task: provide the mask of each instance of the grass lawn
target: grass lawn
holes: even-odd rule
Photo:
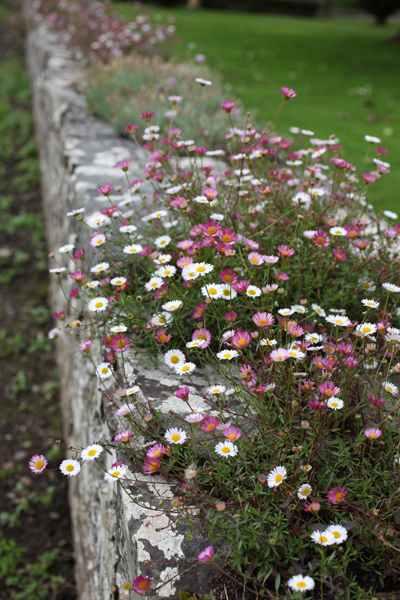
[[[258,109],[259,115],[267,121],[274,113],[281,100],[280,85],[292,86],[298,93],[298,97],[286,104],[276,120],[276,129],[284,134],[291,125],[313,130],[318,137],[325,138],[333,133],[339,137],[345,151],[345,158],[361,168],[367,148],[363,135],[368,134],[381,138],[381,146],[388,148],[387,161],[391,163],[391,173],[379,181],[371,197],[378,208],[383,205],[400,213],[400,44],[390,43],[390,39],[400,28],[400,23],[392,23],[385,28],[378,28],[368,19],[340,19],[318,20],[259,14],[212,11],[191,11],[184,9],[163,9],[145,6],[145,11],[174,16],[181,43],[174,49],[174,56],[184,60],[198,53],[206,54],[208,64],[223,75],[228,100],[231,93],[241,98],[247,110]],[[131,6],[117,2],[118,10],[128,17],[132,14]],[[373,164],[371,157],[365,166],[370,170]],[[196,44],[195,48],[190,49],[189,44]]]

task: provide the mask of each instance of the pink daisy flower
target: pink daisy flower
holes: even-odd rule
[[[222,109],[228,113],[230,113],[233,108],[234,108],[235,104],[234,102],[229,101],[221,104],[221,109]]]
[[[220,239],[224,244],[233,245],[238,241],[238,238],[236,234],[233,229],[227,228],[223,228],[219,233],[219,237]]]
[[[131,343],[128,337],[122,333],[117,333],[113,338],[111,344],[112,349],[116,352],[124,352],[130,347]]]
[[[192,257],[185,257],[187,256],[179,258],[179,259],[176,264],[177,264],[178,267],[183,269],[186,266],[190,264],[193,264],[194,261]]]
[[[255,266],[260,266],[262,265],[264,260],[264,256],[257,252],[251,252],[250,254],[249,252],[248,258],[249,262]]]
[[[336,387],[335,387],[334,383],[330,382],[323,382],[318,388],[319,392],[324,395],[330,398],[331,397],[336,396],[340,393],[341,389],[342,388]]]
[[[322,410],[326,408],[327,404],[324,402],[320,402],[316,399],[312,399],[314,400],[310,400],[308,404],[313,410]]]
[[[114,441],[118,442],[119,443],[128,443],[132,435],[132,430],[130,429],[128,429],[120,433],[115,436]]]
[[[222,229],[220,224],[216,221],[214,220],[210,220],[205,223],[200,225],[201,233],[206,236],[213,237],[218,235]]]
[[[218,195],[218,191],[216,189],[209,187],[207,187],[202,190],[202,194],[209,200],[211,200],[215,199]]]
[[[29,463],[29,467],[32,472],[36,474],[38,474],[42,472],[46,467],[48,465],[48,461],[44,455],[33,455],[30,460]]]
[[[224,317],[225,320],[230,323],[234,323],[238,316],[236,312],[232,311],[225,314]]]
[[[304,330],[301,326],[297,325],[289,325],[288,331],[291,336],[295,338],[302,336],[304,334]]]
[[[90,340],[79,344],[79,349],[84,352],[88,352],[89,351],[91,346],[93,343],[94,342]]]
[[[190,229],[189,234],[192,237],[196,237],[202,233],[201,225],[200,224],[196,224]]]
[[[328,496],[328,500],[333,504],[338,504],[345,501],[346,497],[346,491],[345,486],[341,487],[339,486],[329,491]]]
[[[177,247],[180,249],[185,250],[193,245],[194,242],[191,240],[185,240],[178,242]]]
[[[172,337],[171,334],[167,334],[166,330],[164,329],[160,329],[162,330],[158,330],[156,337],[156,338],[159,343],[166,344],[171,338]]]
[[[228,427],[227,429],[223,430],[223,435],[227,438],[232,442],[233,442],[240,438],[242,434],[240,430],[235,427]]]
[[[149,460],[154,459],[158,459],[166,452],[166,448],[163,444],[159,443],[157,443],[151,447],[147,452],[145,457]]]
[[[189,388],[185,387],[182,387],[174,392],[174,395],[178,398],[184,400],[185,400],[188,398],[190,391],[189,393]]]
[[[371,395],[369,398],[372,405],[376,407],[380,407],[384,405],[386,403],[386,399],[381,399]]]
[[[221,280],[227,285],[235,285],[238,281],[238,277],[234,270],[229,268],[227,269],[226,269],[220,273]]]
[[[213,561],[214,557],[214,550],[213,546],[207,546],[198,556],[198,561],[202,563],[209,563]]]
[[[370,439],[372,440],[376,439],[380,437],[382,433],[380,429],[376,428],[366,428],[364,431],[364,435]]]
[[[343,261],[341,262],[347,261],[347,256],[345,252],[342,249],[336,248],[331,251],[333,251],[334,259],[338,261]]]
[[[212,336],[208,329],[202,328],[199,329],[195,330],[192,335],[192,341],[194,341],[198,340],[202,342],[201,348],[204,349],[208,347],[211,341]]]
[[[275,321],[275,319],[272,314],[264,312],[259,312],[254,315],[253,314],[252,320],[256,326],[261,328],[271,326]]]
[[[250,342],[252,338],[251,337],[248,332],[244,330],[241,330],[234,334],[234,335],[231,339],[231,341],[232,345],[236,348],[241,349],[247,346]]]
[[[292,248],[289,249],[287,245],[281,245],[277,247],[277,249],[281,256],[285,258],[289,258],[293,256],[295,254],[295,250]]]
[[[248,386],[249,387],[253,387],[256,382],[257,378],[255,373],[250,365],[247,365],[240,367],[240,373],[239,375],[242,383]]]
[[[141,595],[145,594],[149,588],[151,584],[150,579],[141,575],[139,575],[133,582],[132,586],[135,592]]]
[[[270,355],[271,360],[274,362],[282,362],[286,360],[290,355],[288,351],[286,349],[282,348],[278,348],[278,349],[272,351]]]
[[[233,289],[238,292],[240,293],[242,292],[246,292],[250,284],[249,281],[245,280],[242,280],[233,285]]]
[[[151,474],[156,473],[159,469],[161,465],[160,461],[154,458],[153,459],[147,460],[144,462],[142,467],[145,474]]]
[[[347,233],[346,237],[353,239],[359,235],[360,235],[361,230],[360,227],[356,226],[353,226],[351,227],[347,225],[344,225],[345,230],[346,228]]]
[[[195,319],[200,319],[204,315],[207,305],[208,304],[202,303],[198,305],[197,305],[195,309],[192,314],[192,317]]]
[[[202,422],[201,421],[200,428],[204,431],[209,432],[213,432],[217,427],[219,423],[218,418],[207,415]]]
[[[281,87],[281,89],[280,90],[285,100],[291,99],[297,96],[297,93],[292,88],[286,87]]]
[[[285,272],[281,271],[278,270],[275,275],[275,279],[276,277],[277,281],[282,282],[289,280],[289,277]]]
[[[317,231],[319,232],[315,233],[312,239],[313,242],[316,246],[325,248],[329,246],[330,242],[329,241],[329,237],[327,233],[322,231]]]

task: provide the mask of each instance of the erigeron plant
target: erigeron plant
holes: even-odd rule
[[[158,54],[169,55],[170,49],[167,42],[175,35],[175,27],[173,23],[173,18],[169,17],[163,22],[141,12],[139,2],[133,6],[133,19],[128,21],[119,15],[109,1],[102,2],[95,0],[35,0],[36,19],[43,19],[48,25],[62,36],[63,41],[72,51],[76,57],[90,63],[109,62],[136,51],[143,54],[153,54],[156,48]]]
[[[113,404],[122,429],[114,440],[94,440],[90,447],[75,449],[73,457],[59,465],[63,474],[80,476],[105,451],[126,450],[142,465],[143,474],[133,475],[121,461],[104,474],[106,482],[119,485],[130,495],[129,485],[161,476],[177,490],[169,512],[171,520],[186,518],[190,531],[200,528],[211,543],[198,557],[199,563],[211,563],[264,598],[310,598],[316,585],[324,598],[367,598],[355,576],[359,567],[375,572],[382,587],[386,576],[397,578],[400,522],[398,412],[400,262],[398,256],[399,225],[387,225],[398,217],[389,211],[377,216],[368,202],[368,189],[390,170],[379,157],[379,140],[365,136],[370,149],[378,149],[374,172],[357,174],[355,167],[339,157],[340,145],[336,139],[320,140],[310,131],[297,131],[295,142],[231,122],[232,101],[221,105],[227,116],[229,153],[222,158],[230,164],[221,176],[203,158],[225,154],[199,147],[176,128],[163,132],[151,124],[152,111],[140,115],[147,124],[145,142],[150,155],[142,181],[129,180],[129,162],[119,163],[123,177],[120,191],[105,183],[98,191],[110,202],[106,209],[88,216],[82,208],[67,213],[90,234],[90,247],[100,253],[92,264],[86,250],[65,244],[55,255],[66,254],[75,266],[73,273],[62,266],[51,268],[64,290],[66,277],[74,279],[76,286],[69,295],[69,314],[56,314],[88,337],[76,345],[88,360],[92,360],[91,347],[96,336],[103,343],[104,361],[95,365],[103,391]],[[133,350],[160,356],[183,383],[174,396],[188,406],[179,426],[166,428],[142,389],[125,378],[125,357]],[[145,595],[157,589],[157,583],[142,575],[124,587]],[[36,454],[29,465],[37,474],[46,468],[46,456]],[[188,385],[204,398],[209,410],[199,410],[193,403]],[[78,322],[73,298],[78,296],[87,310]],[[282,87],[282,107],[296,92]],[[113,377],[119,392],[113,395],[107,386]],[[203,388],[193,381],[193,373],[204,376]],[[63,334],[61,325],[50,332],[51,338]],[[225,542],[218,556],[214,548],[219,539]],[[126,128],[135,138],[136,124]],[[199,80],[201,88],[211,82]]]

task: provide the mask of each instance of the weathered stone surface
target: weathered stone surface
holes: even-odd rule
[[[139,180],[146,160],[144,152],[128,140],[117,138],[109,125],[86,113],[84,97],[77,90],[76,83],[80,76],[79,69],[57,36],[39,24],[34,25],[35,17],[26,3],[25,10],[29,27],[27,38],[27,58],[32,84],[34,112],[39,151],[44,206],[49,249],[56,251],[62,244],[73,243],[78,249],[87,243],[74,220],[66,217],[67,212],[84,206],[88,215],[105,207],[107,200],[96,192],[99,185],[121,183],[121,170],[113,167],[119,161],[131,159],[130,177]],[[76,565],[76,576],[80,598],[87,600],[114,600],[120,596],[120,585],[127,580],[132,581],[139,573],[147,574],[157,583],[181,572],[206,544],[199,536],[189,543],[182,525],[170,528],[168,513],[173,492],[161,477],[146,478],[130,464],[132,478],[141,481],[130,489],[141,504],[136,504],[115,485],[107,484],[99,467],[93,463],[84,465],[80,474],[70,479],[70,502],[72,514]],[[120,426],[108,401],[98,389],[99,383],[92,363],[83,360],[74,337],[65,332],[58,340],[57,353],[61,376],[61,394],[64,434],[66,444],[79,448],[104,438],[111,438]],[[184,414],[186,406],[171,395],[178,382],[165,365],[155,370],[141,357],[128,361],[127,368],[130,386],[140,380],[152,404],[171,420],[169,410]],[[161,597],[175,598],[179,589],[190,589],[198,593],[208,591],[209,570],[195,567],[158,591]],[[53,309],[59,311],[67,307],[56,276],[52,274],[51,301]],[[106,470],[120,456],[103,454],[100,461]],[[99,344],[92,346],[93,361],[102,362],[102,351]],[[66,255],[57,255],[61,265],[73,268]],[[162,507],[154,497],[161,493],[166,498]],[[199,406],[203,405],[202,397],[194,395],[193,400]],[[65,290],[68,295],[72,281],[66,278]],[[75,306],[79,307],[79,300],[74,300]]]

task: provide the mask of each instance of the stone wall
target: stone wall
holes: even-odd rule
[[[111,126],[87,114],[84,96],[76,89],[82,72],[59,38],[41,25],[26,3],[25,14],[28,27],[26,52],[32,87],[35,124],[39,150],[44,208],[49,251],[56,251],[63,244],[74,243],[77,249],[87,244],[75,219],[66,217],[66,212],[83,207],[88,215],[105,207],[105,199],[96,192],[99,185],[121,183],[121,170],[114,167],[121,160],[131,160],[130,175],[133,180],[141,177],[146,160],[145,152],[129,141],[116,137]],[[123,595],[120,585],[140,574],[149,575],[156,585],[181,571],[207,544],[198,536],[189,542],[182,525],[168,527],[170,521],[166,507],[171,510],[169,499],[174,493],[163,479],[151,476],[151,483],[138,483],[131,493],[139,498],[141,505],[136,504],[115,485],[107,484],[99,467],[94,463],[84,465],[78,476],[70,478],[70,503],[72,516],[76,566],[76,577],[80,598],[87,600],[115,600]],[[104,438],[109,440],[120,428],[109,402],[98,388],[99,381],[89,360],[85,361],[77,348],[76,338],[66,329],[57,341],[57,357],[60,369],[64,443],[79,448]],[[160,365],[156,371],[146,359],[131,357],[128,361],[129,383],[141,382],[152,404],[170,419],[169,409],[184,413],[185,405],[171,395],[179,383]],[[159,590],[159,596],[175,598],[181,588],[199,593],[208,591],[209,570],[193,568]],[[51,275],[51,304],[54,311],[69,310],[55,275]],[[107,470],[118,457],[107,455],[104,451],[101,463]],[[101,362],[102,349],[93,344],[93,361]],[[161,490],[166,500],[162,508],[154,498]],[[145,479],[131,463],[130,467],[133,478]],[[65,289],[68,295],[72,281],[65,277]],[[62,266],[74,268],[64,254]],[[194,404],[202,406],[204,401],[199,397],[193,397]],[[74,303],[79,309],[79,299]]]

